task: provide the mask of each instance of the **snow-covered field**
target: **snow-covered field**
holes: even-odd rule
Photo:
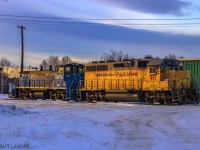
[[[45,149],[50,150],[67,150],[76,149],[93,150],[130,149],[143,150],[147,149],[166,150],[190,150],[199,149],[200,145],[200,106],[187,105],[181,106],[158,106],[160,105],[149,106],[141,104],[125,103],[81,103],[57,101],[44,101],[40,100],[34,101],[29,100],[25,101],[15,100],[10,100],[4,95],[0,95],[0,149],[37,149],[41,150]]]

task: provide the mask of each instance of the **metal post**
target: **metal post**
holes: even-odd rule
[[[0,67],[0,73],[1,81],[0,79],[1,87],[1,94],[3,94],[3,67]]]
[[[21,29],[21,49],[22,47],[21,52],[21,70],[20,70],[22,73],[24,66],[24,32],[23,32],[25,28],[24,26],[16,26]]]

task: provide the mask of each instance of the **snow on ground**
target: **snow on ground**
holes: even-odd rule
[[[33,113],[29,111],[19,107],[17,107],[14,105],[0,105],[0,116],[14,116],[24,114],[28,114]]]
[[[6,94],[0,94],[0,100],[3,99],[8,99],[8,95]]]
[[[153,150],[182,150],[199,149],[200,145],[200,106],[187,105],[179,106],[162,106],[158,105],[150,106],[141,104],[127,103],[81,103],[46,100],[48,101],[39,100],[35,101],[29,100],[24,101],[18,100],[11,100],[0,98],[0,106],[7,107],[10,105],[15,105],[17,110],[18,108],[30,112],[13,115],[1,115],[0,128],[0,149],[7,144],[11,146],[21,145],[21,149],[37,149],[41,150],[46,149],[53,150],[57,149],[62,150],[80,149],[87,150],[100,149],[98,150],[123,149],[131,149],[144,150],[148,149]]]

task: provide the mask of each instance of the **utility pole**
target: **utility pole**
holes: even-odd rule
[[[0,85],[1,89],[1,94],[3,94],[3,67],[0,67],[0,73],[1,81],[0,79],[1,87]]]
[[[21,67],[20,71],[22,72],[24,67],[24,32],[25,28],[22,24],[22,26],[16,26],[21,29],[21,49],[22,47],[21,52]]]

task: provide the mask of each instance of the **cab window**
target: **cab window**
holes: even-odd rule
[[[65,67],[65,75],[70,75],[71,73],[71,71],[70,66],[66,66],[68,67]]]
[[[150,68],[150,74],[156,74],[156,68],[152,67],[154,68]]]
[[[84,75],[84,68],[83,67],[79,67],[79,74],[82,78]]]

